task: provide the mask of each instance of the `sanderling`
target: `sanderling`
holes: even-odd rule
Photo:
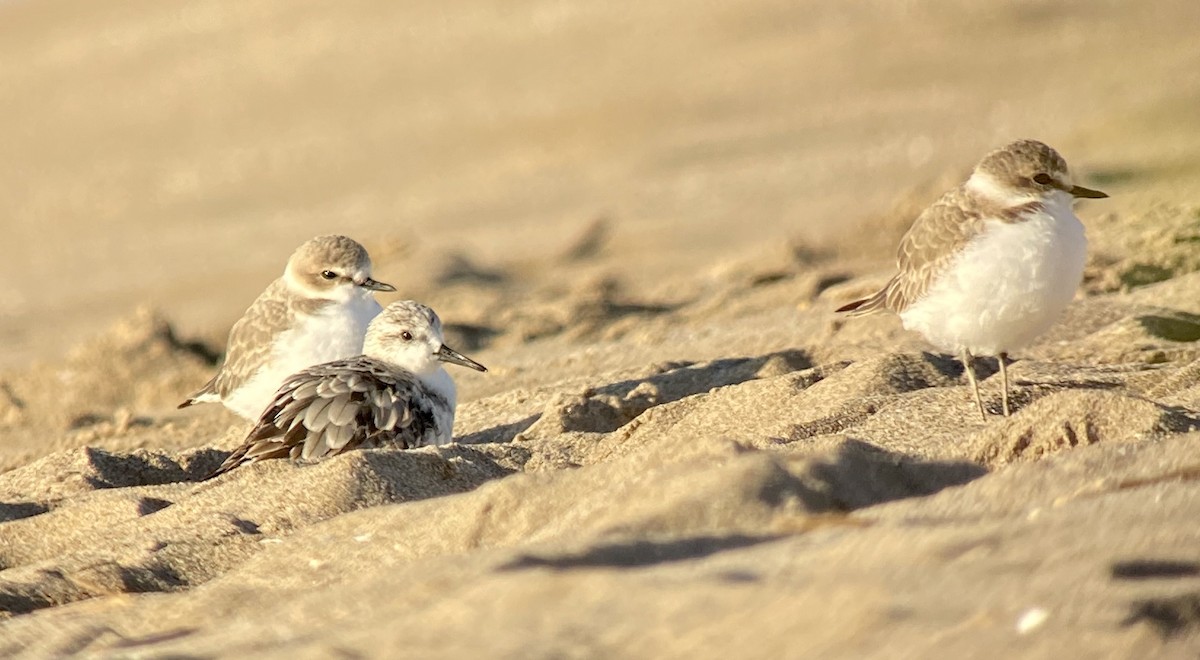
[[[283,275],[270,284],[232,327],[227,344],[225,362],[213,378],[178,407],[182,408],[198,403],[219,401],[242,417],[254,420],[262,413],[285,378],[308,366],[355,355],[362,351],[364,334],[369,323],[382,309],[372,293],[396,291],[394,286],[371,279],[371,262],[366,250],[357,242],[344,236],[330,235],[313,238],[302,245],[290,256]]]
[[[898,251],[898,272],[880,292],[837,309],[858,316],[886,309],[898,313],[905,328],[916,331],[940,349],[957,352],[962,359],[980,414],[987,418],[971,362],[973,355],[997,356],[1003,383],[1003,415],[1010,415],[1008,379],[1006,365],[1009,351],[1026,346],[1055,322],[1073,298],[1085,266],[1087,242],[1084,227],[1071,210],[1074,198],[1105,198],[1107,194],[1073,184],[1066,161],[1051,147],[1033,140],[1021,140],[994,151],[982,158],[967,181],[945,194],[920,215],[903,238]]]
[[[444,345],[441,321],[430,307],[411,301],[394,302],[369,324],[362,355],[317,365],[300,371],[285,381],[244,442],[206,480],[246,463],[271,458],[320,459],[362,446],[374,447],[385,445],[407,448],[451,442],[456,403],[456,384],[442,367],[443,361],[485,372],[487,368]]]

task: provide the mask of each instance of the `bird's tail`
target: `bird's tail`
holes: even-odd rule
[[[226,473],[242,465],[256,462],[262,460],[284,458],[299,459],[303,445],[290,444],[277,439],[257,439],[252,431],[246,443],[237,449],[217,468],[202,478],[201,481],[207,481]],[[292,428],[301,430],[301,436],[308,430],[300,424]]]
[[[207,383],[194,393],[187,399],[178,405],[176,409],[182,409],[200,403],[219,401],[220,399],[216,391],[216,384],[217,376],[213,376]]]
[[[845,313],[853,317],[862,316],[887,309],[887,288],[884,288],[869,297],[857,300],[844,305],[838,308],[836,312],[841,313]]]
[[[247,461],[246,455],[251,448],[253,444],[247,444],[240,447],[236,450],[217,468],[200,479],[200,481],[207,481],[232,470]]]

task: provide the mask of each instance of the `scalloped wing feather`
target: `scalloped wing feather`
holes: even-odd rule
[[[364,444],[377,445],[391,443],[407,448],[419,446],[437,421],[431,406],[449,404],[424,388],[413,374],[393,371],[386,364],[363,356],[310,367],[288,378],[241,447],[206,479],[214,477],[247,462],[286,456],[319,459],[349,450]]]
[[[922,297],[936,278],[948,266],[963,247],[984,230],[985,214],[971,204],[970,200],[961,187],[947,193],[920,214],[901,240],[897,255],[898,272],[882,289],[871,296],[848,304],[836,310],[855,317],[885,310],[900,313]]]

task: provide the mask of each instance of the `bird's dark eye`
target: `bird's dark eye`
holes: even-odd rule
[[[336,278],[337,274],[330,270],[325,270],[321,272],[321,277],[327,280],[331,280]]]
[[[1041,185],[1050,185],[1053,181],[1052,177],[1046,173],[1038,173],[1033,177],[1033,181]]]
[[[413,335],[408,331],[403,331],[401,334],[402,339],[405,341],[410,341],[413,339]]]

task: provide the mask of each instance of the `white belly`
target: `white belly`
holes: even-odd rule
[[[366,330],[370,321],[382,310],[373,296],[356,296],[347,302],[329,305],[316,314],[299,318],[297,326],[277,336],[270,359],[245,385],[230,393],[225,402],[226,406],[243,417],[256,421],[270,403],[279,387],[286,378],[308,367],[361,354]]]
[[[964,349],[979,355],[994,355],[1023,347],[1048,330],[1071,302],[1082,278],[1087,244],[1083,226],[1068,205],[1056,205],[1026,221],[1012,224],[989,220],[985,229],[940,276],[923,297],[900,315],[905,327],[919,333],[940,349],[957,353]]]

